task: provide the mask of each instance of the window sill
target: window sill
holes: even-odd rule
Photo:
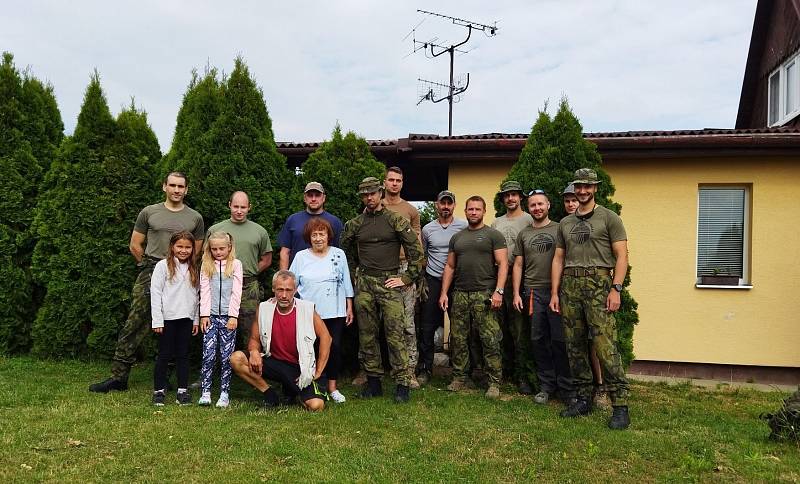
[[[695,287],[699,289],[719,289],[742,290],[750,290],[754,286],[745,284],[741,285],[707,285],[695,283]]]

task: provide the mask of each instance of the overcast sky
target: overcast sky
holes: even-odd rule
[[[319,141],[328,138],[335,122],[369,139],[393,139],[413,133],[447,134],[447,103],[418,102],[418,78],[447,82],[449,57],[426,58],[422,51],[412,54],[412,37],[447,44],[462,41],[467,30],[442,19],[416,13],[418,8],[500,27],[494,38],[477,31],[463,48],[470,52],[455,56],[455,76],[470,72],[470,87],[454,108],[454,135],[495,132],[527,133],[546,99],[553,108],[564,94],[588,131],[697,129],[707,127],[733,128],[757,0],[675,0],[445,1],[305,1],[301,2],[140,0],[134,1],[13,1],[3,1],[0,49],[13,52],[18,69],[29,66],[34,75],[53,84],[68,135],[73,130],[90,74],[97,67],[112,112],[116,113],[133,98],[145,110],[165,152],[169,149],[180,104],[194,67],[201,70],[208,64],[230,73],[236,55],[242,55],[264,93],[277,141]]]

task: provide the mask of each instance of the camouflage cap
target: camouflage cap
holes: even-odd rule
[[[324,189],[321,183],[312,181],[312,182],[307,183],[304,189],[304,193],[306,193],[310,191],[317,191],[323,194],[325,193]]]
[[[358,186],[358,194],[367,194],[376,192],[381,190],[384,188],[378,179],[374,177],[368,177],[364,178]]]
[[[436,201],[440,201],[444,198],[450,198],[455,204],[455,196],[452,192],[447,190],[440,191],[436,198]]]
[[[595,185],[601,183],[598,178],[596,171],[588,168],[582,168],[575,171],[574,176],[575,179],[571,182],[572,185],[579,184],[588,184]]]
[[[574,196],[575,192],[574,185],[571,183],[563,190],[562,195],[563,196],[564,195],[573,194]]]
[[[516,181],[510,180],[503,183],[500,190],[497,195],[501,197],[504,193],[515,192],[515,191],[520,193],[520,196],[524,196],[524,193],[522,189],[521,184]]]

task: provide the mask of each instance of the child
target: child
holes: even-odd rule
[[[201,378],[202,393],[198,405],[211,405],[212,374],[218,346],[221,360],[221,392],[216,407],[227,407],[229,403],[229,392],[231,373],[230,357],[233,352],[236,339],[236,331],[242,292],[243,270],[241,261],[235,258],[232,236],[225,232],[213,232],[208,238],[205,246],[200,277],[200,302],[201,328],[204,333]]]
[[[164,406],[168,362],[175,357],[178,388],[176,403],[186,406],[192,402],[188,389],[188,351],[190,336],[198,334],[198,271],[194,261],[195,238],[191,233],[182,231],[171,235],[168,258],[158,262],[154,269],[151,280],[151,310],[153,331],[160,335],[158,355],[154,371],[154,391],[152,401],[155,406]]]

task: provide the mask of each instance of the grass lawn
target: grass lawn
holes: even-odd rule
[[[87,385],[108,376],[108,363],[44,362],[26,358],[0,358],[0,482],[49,481],[216,481],[220,482],[409,481],[544,481],[640,482],[689,480],[698,481],[800,481],[800,450],[797,445],[768,442],[768,426],[757,418],[760,412],[776,410],[786,394],[724,389],[709,391],[685,385],[633,384],[631,406],[632,426],[628,431],[616,432],[606,429],[607,412],[596,412],[592,416],[568,421],[559,417],[560,405],[536,406],[530,399],[505,393],[501,401],[486,401],[480,392],[454,394],[444,391],[445,381],[436,379],[425,389],[413,393],[410,405],[395,405],[388,397],[359,402],[352,387],[342,388],[349,402],[339,406],[330,405],[322,414],[309,414],[295,407],[270,412],[258,409],[253,395],[235,379],[232,407],[226,410],[169,404],[160,410],[150,405],[152,382],[150,365],[135,367],[128,392],[102,395],[88,393]]]

